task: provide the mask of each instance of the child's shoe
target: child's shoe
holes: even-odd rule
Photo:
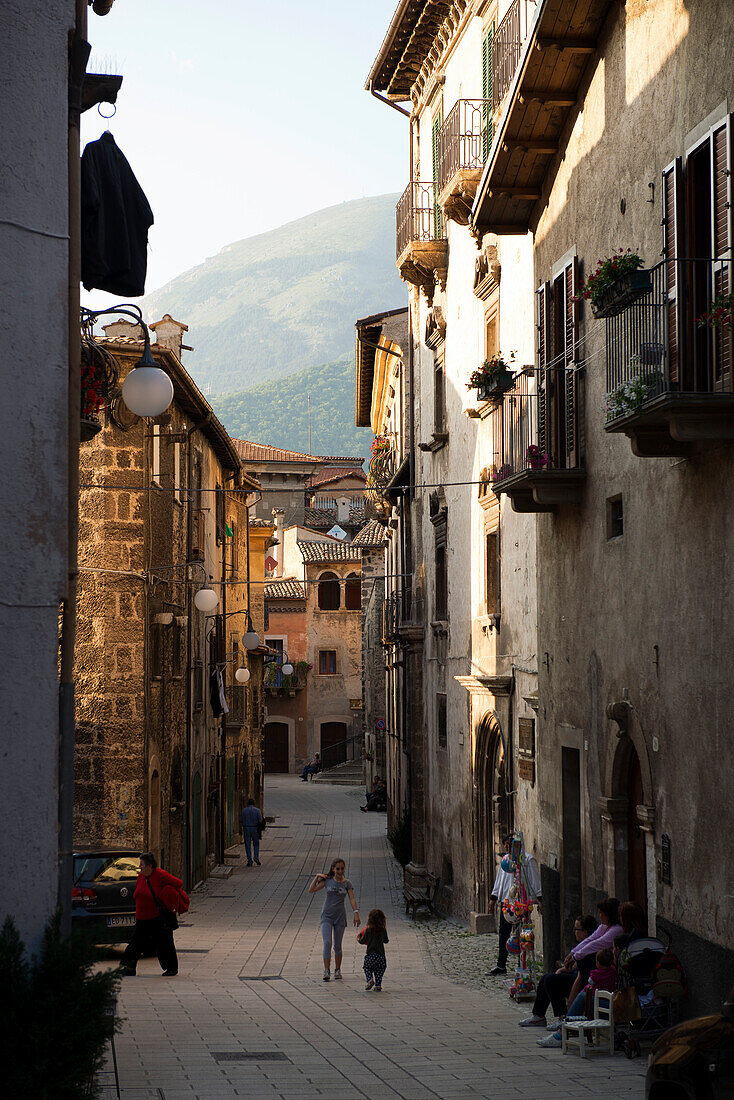
[[[342,978],[341,970],[340,968],[336,968],[334,974],[334,979],[337,980],[341,980]]]
[[[381,985],[377,984],[379,985],[375,985],[375,992],[379,992],[378,993],[382,991]]]
[[[367,983],[365,987],[365,991],[369,991],[373,989],[374,985],[374,980],[370,979]]]

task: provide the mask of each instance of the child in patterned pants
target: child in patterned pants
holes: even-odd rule
[[[389,942],[386,927],[386,920],[385,915],[380,909],[374,909],[369,912],[367,924],[358,935],[358,942],[366,946],[366,953],[363,966],[366,979],[366,992],[374,988],[375,992],[382,992],[382,979],[387,966],[385,951],[385,944]]]

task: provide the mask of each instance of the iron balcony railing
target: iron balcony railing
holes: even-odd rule
[[[499,25],[492,40],[492,103],[494,111],[498,108],[513,80],[519,63],[523,44],[528,35],[529,23],[535,12],[535,0],[514,0]]]
[[[293,691],[303,689],[306,685],[306,675],[294,664],[294,671],[287,675],[282,670],[282,666],[286,661],[275,659],[265,662],[264,671],[264,686],[266,691],[276,692],[282,689]]]
[[[725,304],[732,291],[732,259],[685,259],[667,258],[650,270],[651,288],[634,303],[606,321],[607,367],[607,392],[606,415],[608,422],[633,414],[663,393],[696,394],[733,393],[734,334],[732,323],[732,306],[724,304],[723,324],[711,325],[706,317],[723,299]]]
[[[436,186],[434,181],[428,182],[414,182],[407,186],[396,207],[396,255],[398,259],[409,245],[416,242],[425,242],[445,240],[445,233],[442,214],[437,202]]]
[[[226,718],[226,725],[240,724],[244,723],[246,710],[245,705],[245,685],[232,685],[229,689],[229,712]]]
[[[514,384],[491,414],[491,436],[493,444],[491,475],[493,485],[497,485],[520,473],[551,471],[576,468],[578,464],[575,436],[576,428],[576,371],[561,365],[523,373],[516,376]]]
[[[399,639],[399,630],[402,619],[402,599],[400,591],[396,590],[386,596],[383,602],[382,629],[382,640],[384,645],[390,645],[396,643]]]
[[[489,100],[463,100],[458,100],[448,115],[439,133],[437,162],[438,188],[440,192],[458,171],[464,169],[482,169],[488,149],[487,133],[491,128],[491,114],[492,106]]]

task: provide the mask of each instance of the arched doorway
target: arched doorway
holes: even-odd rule
[[[640,759],[634,744],[628,736],[620,740],[615,759],[613,778],[613,794],[623,809],[624,819],[618,823],[622,843],[617,848],[618,867],[617,881],[626,884],[625,897],[647,908],[647,884],[645,835],[638,818],[637,807],[643,805],[645,800]]]
[[[322,722],[320,728],[320,748],[322,767],[326,769],[347,761],[347,725],[343,722]]]
[[[264,729],[264,770],[266,774],[289,772],[289,750],[288,724],[281,722],[268,722]]]
[[[506,749],[499,721],[493,712],[487,712],[481,720],[476,737],[475,770],[475,812],[476,834],[475,841],[477,910],[486,913],[499,858],[503,850],[503,837],[513,828],[513,813],[512,798],[508,793]]]

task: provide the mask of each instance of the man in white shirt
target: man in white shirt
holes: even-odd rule
[[[492,976],[504,975],[507,971],[507,943],[513,924],[507,920],[502,908],[502,902],[509,897],[516,880],[514,869],[510,869],[511,865],[509,858],[512,842],[512,835],[507,835],[504,842],[506,855],[501,861],[490,896],[489,912],[494,913],[499,900],[499,947],[497,965],[488,973]],[[529,900],[536,904],[539,912],[541,912],[541,886],[537,863],[534,857],[523,849],[521,861],[521,875]]]

